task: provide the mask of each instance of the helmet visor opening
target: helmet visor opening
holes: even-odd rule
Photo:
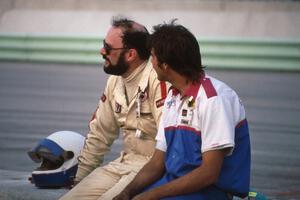
[[[34,151],[29,151],[27,152],[29,156],[34,162],[39,163],[41,162],[41,159],[38,154]]]
[[[55,155],[51,152],[46,149],[47,151],[42,150],[42,151],[37,152],[38,157],[39,157],[43,160],[47,159],[48,160],[54,163],[64,161],[63,157],[61,156],[63,155],[57,156]]]
[[[57,160],[54,162],[50,160],[46,159],[48,158],[43,158],[43,160],[40,167],[39,166],[36,170],[42,171],[53,170],[57,169],[64,163],[63,159],[59,160]]]
[[[36,153],[38,158],[39,157],[42,161],[42,163],[38,170],[53,170],[58,168],[63,165],[64,162],[74,157],[74,153],[70,151],[63,151],[61,155],[57,156],[55,155],[46,148],[40,148],[38,152]]]

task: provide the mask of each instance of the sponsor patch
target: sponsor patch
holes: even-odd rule
[[[115,113],[121,113],[122,106],[120,104],[116,103],[115,104]]]
[[[181,123],[184,124],[188,125],[189,123],[189,121],[184,119],[181,119]]]
[[[172,98],[170,101],[166,102],[168,110],[171,106],[175,106],[176,102],[176,100]]]
[[[187,111],[188,110],[184,109],[182,111],[182,116],[186,117],[187,115]]]
[[[103,93],[101,97],[101,101],[104,102],[106,101],[106,95]]]
[[[157,100],[156,103],[156,107],[158,108],[164,105],[165,99],[164,97],[163,99]]]

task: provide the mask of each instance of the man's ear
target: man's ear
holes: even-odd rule
[[[134,61],[137,57],[138,55],[137,51],[134,49],[129,49],[127,52],[127,61],[130,62]]]

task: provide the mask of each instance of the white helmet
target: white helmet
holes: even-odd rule
[[[38,163],[41,162],[41,166],[36,169],[32,172],[32,176],[31,181],[33,183],[38,187],[44,188],[47,187],[65,187],[70,186],[73,182],[73,178],[75,177],[78,165],[78,161],[77,158],[84,144],[84,137],[78,133],[70,131],[61,131],[50,134],[47,138],[40,141],[33,149],[28,152],[29,157],[34,161]]]

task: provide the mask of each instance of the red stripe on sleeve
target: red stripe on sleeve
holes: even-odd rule
[[[167,89],[166,82],[162,81],[160,82],[161,92],[161,98],[164,99],[166,98],[167,94]]]

